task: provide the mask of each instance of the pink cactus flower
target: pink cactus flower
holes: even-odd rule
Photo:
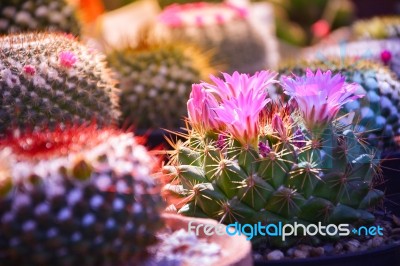
[[[232,98],[238,98],[241,93],[245,96],[252,91],[253,95],[257,95],[260,93],[266,95],[266,89],[272,84],[278,82],[274,79],[277,75],[277,73],[270,71],[262,71],[256,73],[252,76],[245,74],[240,74],[237,72],[235,72],[231,75],[224,73],[222,73],[224,80],[217,77],[211,75],[210,78],[215,84],[215,85],[203,83],[201,85],[217,94],[221,100],[228,100]]]
[[[286,93],[292,97],[292,100],[295,100],[304,120],[307,129],[316,134],[320,134],[326,127],[336,116],[342,106],[347,103],[363,97],[365,95],[356,95],[354,94],[359,85],[345,83],[345,77],[339,74],[332,76],[331,71],[322,72],[319,70],[314,74],[309,68],[306,72],[306,76],[293,78],[287,77],[283,77],[282,82]]]
[[[213,76],[210,77],[214,84],[202,83],[193,85],[191,95],[188,104],[189,119],[196,129],[200,127],[207,130],[226,129],[233,137],[244,145],[251,145],[256,148],[258,144],[259,124],[259,117],[261,112],[270,99],[268,98],[267,87],[275,82],[274,78],[277,74],[273,72],[266,71],[262,71],[252,76],[236,72],[231,75],[223,73],[224,80],[218,78]]]
[[[26,65],[23,67],[23,71],[26,75],[30,76],[34,76],[36,72],[36,70],[34,66],[30,65]]]
[[[388,64],[391,60],[392,59],[392,55],[391,52],[387,50],[383,50],[380,55],[381,60],[384,64]]]
[[[75,54],[73,52],[69,51],[62,51],[64,52],[60,52],[59,57],[59,61],[61,65],[62,66],[66,68],[72,68],[75,64],[77,62],[77,58]]]
[[[189,120],[194,128],[199,131],[206,131],[215,130],[219,128],[218,120],[215,120],[216,112],[213,110],[219,106],[216,100],[213,95],[199,84],[192,84],[192,91],[189,99],[187,103],[188,115]]]

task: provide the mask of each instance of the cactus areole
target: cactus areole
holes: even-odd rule
[[[187,140],[175,143],[174,150],[169,151],[169,162],[163,169],[165,184],[162,194],[181,214],[200,217],[209,217],[227,224],[236,222],[254,224],[260,222],[264,224],[272,223],[333,224],[347,223],[351,226],[372,223],[375,216],[369,211],[383,198],[383,192],[373,188],[379,168],[374,151],[362,143],[360,134],[353,130],[354,124],[342,124],[337,116],[341,106],[363,96],[355,94],[358,85],[345,83],[343,75],[318,71],[314,73],[309,70],[305,77],[284,77],[281,82],[282,89],[292,98],[287,104],[278,105],[269,99],[266,88],[275,81],[276,72],[263,71],[251,76],[235,72],[233,75],[223,74],[223,79],[211,77],[213,84],[202,83],[194,84],[188,104],[188,127]],[[278,245],[294,243],[288,240],[284,243],[270,237],[271,243]],[[318,235],[309,238],[322,239]]]

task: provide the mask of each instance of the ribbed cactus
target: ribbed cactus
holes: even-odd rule
[[[0,4],[0,34],[11,33],[18,33],[30,31],[54,31],[71,33],[77,37],[80,33],[80,26],[74,10],[65,0],[2,0]]]
[[[98,130],[94,126],[77,126],[36,133],[27,133],[20,135],[13,135],[1,140],[0,191],[0,265],[135,265],[135,261],[144,256],[146,247],[156,242],[155,232],[163,225],[160,214],[163,204],[155,181],[150,175],[156,161],[143,146],[139,145],[132,135],[112,128]]]
[[[386,40],[370,40],[358,41],[327,46],[326,45],[313,47],[305,50],[305,51],[301,57],[310,60],[330,60],[334,57],[342,59],[347,59],[352,58],[358,60],[362,59],[365,60],[371,60],[383,64],[387,66],[400,77],[400,47],[399,45],[400,39],[388,39]]]
[[[400,38],[400,16],[388,16],[386,17],[375,17],[368,19],[358,21],[353,25],[352,29],[354,33],[356,38],[361,39],[377,39]]]
[[[3,132],[12,126],[22,128],[26,126],[39,128],[43,125],[49,126],[59,123],[81,123],[95,120],[100,124],[110,124],[118,117],[117,104],[117,97],[115,83],[104,63],[103,56],[86,47],[67,35],[59,34],[22,34],[0,37],[0,132]]]
[[[215,51],[214,62],[225,64],[227,67],[227,72],[232,72],[235,70],[252,73],[265,68],[266,64],[266,48],[263,39],[251,24],[248,18],[248,10],[244,8],[240,8],[226,3],[201,3],[203,2],[178,5],[172,5],[166,8],[159,16],[159,20],[158,27],[160,34],[174,40],[182,40],[186,42],[191,42],[203,48]]]
[[[357,101],[354,101],[343,106],[342,113],[348,113],[354,111],[358,122],[357,129],[359,131],[366,132],[365,137],[368,137],[369,143],[381,148],[389,149],[396,147],[395,136],[400,136],[400,83],[389,69],[379,64],[364,60],[355,60],[347,59],[343,60],[333,59],[329,59],[322,61],[306,61],[280,67],[282,72],[287,74],[292,73],[300,76],[305,75],[307,67],[313,70],[321,69],[326,70],[330,69],[335,73],[342,73],[346,78],[346,82],[356,83],[362,86],[357,90],[357,94],[365,95],[365,97]]]
[[[163,170],[167,183],[163,190],[164,196],[178,209],[179,213],[190,216],[210,217],[225,223],[237,222],[242,223],[292,223],[296,221],[303,224],[334,223],[364,224],[374,222],[374,217],[368,210],[381,200],[383,193],[372,187],[378,169],[375,153],[360,141],[359,134],[353,131],[353,125],[342,125],[335,119],[341,106],[360,97],[353,95],[358,86],[344,83],[344,78],[339,75],[331,76],[330,72],[312,74],[311,70],[305,78],[284,78],[283,83],[286,93],[292,96],[290,104],[283,106],[276,105],[267,96],[266,87],[272,83],[275,74],[263,71],[253,76],[235,73],[231,76],[224,74],[224,80],[212,78],[215,84],[195,84],[188,105],[190,127],[186,141],[176,143],[175,150],[170,151],[170,162]],[[289,245],[290,241],[283,243],[270,238],[274,244]]]
[[[213,72],[210,63],[209,57],[193,46],[180,43],[157,43],[146,40],[141,40],[140,44],[136,47],[130,47],[112,52],[108,57],[108,61],[117,74],[121,89],[120,100],[120,104],[122,112],[122,122],[135,125],[135,127],[140,129],[157,128],[163,128],[176,129],[183,125],[183,117],[187,115],[186,108],[186,103],[189,97],[191,85],[197,81],[205,79],[209,73]]]

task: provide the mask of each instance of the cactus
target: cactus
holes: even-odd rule
[[[0,38],[0,101],[0,133],[14,126],[22,128],[27,126],[39,128],[44,125],[49,126],[59,123],[81,123],[95,120],[100,124],[110,124],[118,117],[117,104],[117,97],[115,83],[105,65],[102,56],[81,44],[69,36],[62,34],[30,34],[9,35]]]
[[[248,9],[236,7],[227,3],[202,3],[178,4],[167,7],[159,16],[159,22],[157,27],[159,34],[173,40],[179,40],[187,42],[191,42],[203,48],[215,51],[214,62],[220,64],[225,64],[227,67],[226,72],[239,71],[253,73],[266,67],[266,48],[262,38],[251,24],[248,18]]]
[[[108,61],[119,77],[121,91],[120,98],[120,103],[122,111],[122,119],[123,123],[134,124],[138,129],[159,128],[164,128],[175,129],[182,126],[182,119],[186,114],[186,103],[189,97],[191,85],[197,81],[205,79],[207,74],[214,71],[210,65],[210,60],[208,56],[195,47],[181,43],[160,43],[144,39],[142,39],[137,47],[127,47],[123,49],[115,51],[109,54]]]
[[[372,40],[351,42],[338,45],[325,46],[317,46],[305,51],[302,57],[308,60],[329,60],[333,57],[342,58],[342,59],[351,58],[358,60],[360,59],[365,60],[371,60],[383,64],[387,66],[400,77],[400,48],[398,39],[388,39],[386,40]]]
[[[53,31],[70,33],[78,37],[80,33],[80,25],[74,10],[65,0],[27,0],[2,0],[0,6],[0,34],[44,31]]]
[[[377,39],[400,38],[400,16],[389,16],[385,17],[375,17],[368,19],[356,21],[352,27],[352,29],[354,34],[357,39]]]
[[[11,135],[1,140],[0,191],[0,265],[125,265],[134,262],[145,255],[147,246],[156,243],[155,231],[163,225],[160,214],[163,203],[158,191],[158,185],[150,175],[156,162],[131,134],[122,132],[113,128],[96,129],[96,125],[87,126],[71,126],[67,128],[37,132],[29,132]]]
[[[400,83],[389,69],[380,64],[365,60],[357,60],[347,59],[343,60],[331,59],[327,59],[323,61],[305,61],[281,66],[281,72],[288,73],[293,73],[297,75],[305,75],[306,68],[327,70],[329,69],[336,73],[342,73],[346,78],[346,82],[354,82],[361,85],[357,93],[367,96],[362,99],[346,104],[343,109],[343,113],[348,113],[354,111],[357,115],[356,120],[358,120],[357,130],[365,132],[369,143],[381,149],[391,149],[396,148],[395,137],[400,135]]]
[[[337,116],[340,106],[362,97],[354,94],[357,88],[355,84],[344,83],[344,77],[337,75],[332,77],[330,72],[323,73],[319,71],[314,75],[310,70],[305,78],[292,79],[286,76],[282,82],[286,93],[292,96],[291,102],[284,106],[278,105],[268,98],[266,89],[273,81],[275,74],[264,71],[251,76],[235,73],[231,76],[224,73],[224,80],[213,77],[214,84],[201,83],[193,85],[191,97],[188,103],[189,124],[187,140],[175,142],[175,149],[171,150],[168,164],[163,169],[165,183],[162,195],[183,215],[213,218],[224,223],[276,223],[280,221],[284,223],[298,222],[304,224],[314,223],[331,224],[348,223],[354,225],[374,222],[374,215],[368,210],[377,204],[384,193],[372,187],[379,168],[374,151],[363,144],[358,133],[353,130],[353,124],[343,125],[337,122]],[[292,241],[282,242],[271,236],[271,244],[276,245],[291,245]]]

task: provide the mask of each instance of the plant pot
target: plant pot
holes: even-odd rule
[[[203,231],[204,230],[199,230],[199,238],[208,238],[208,242],[214,243],[218,244],[223,252],[220,258],[212,265],[225,266],[247,266],[252,265],[251,244],[244,236],[233,236],[219,235],[215,234],[210,236],[206,236]],[[181,215],[169,213],[164,213],[163,216],[166,226],[174,231],[181,229],[187,230],[189,222],[192,222],[193,226],[201,224],[206,225],[213,225],[215,226],[219,224],[217,221],[210,219],[187,217]]]

